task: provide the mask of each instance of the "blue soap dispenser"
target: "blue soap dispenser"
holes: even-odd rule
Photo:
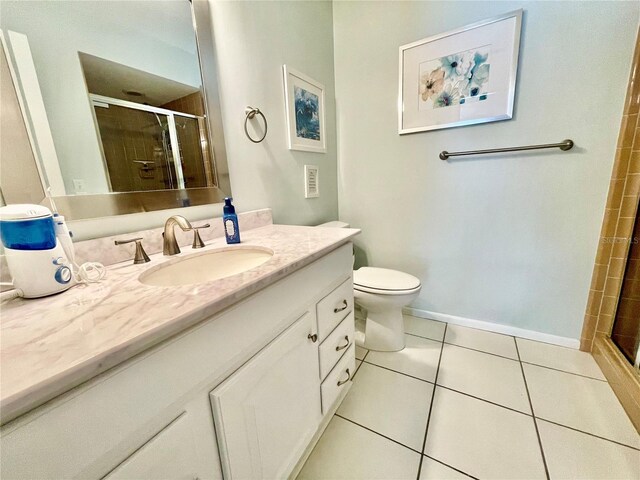
[[[223,221],[226,239],[227,244],[232,244],[241,243],[237,216],[235,212],[235,208],[231,203],[233,199],[230,197],[225,197],[225,204],[223,208]]]

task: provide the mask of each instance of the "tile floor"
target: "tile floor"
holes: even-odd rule
[[[299,479],[519,479],[640,479],[640,438],[592,357],[575,350],[405,315],[407,347],[399,353],[383,353],[356,348],[357,367],[352,388],[335,415],[300,473]]]

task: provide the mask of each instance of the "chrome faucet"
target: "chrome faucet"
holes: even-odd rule
[[[163,254],[168,256],[175,255],[180,253],[180,249],[175,236],[174,228],[176,224],[184,231],[189,231],[193,229],[193,227],[187,219],[179,215],[175,215],[168,218],[165,224],[163,235],[164,240],[163,243]]]

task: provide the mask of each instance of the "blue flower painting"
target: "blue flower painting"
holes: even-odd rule
[[[466,104],[470,102],[486,100],[488,96],[488,86],[490,69],[489,56],[489,46],[484,46],[421,63],[419,73],[419,89],[418,94],[419,110],[428,110]]]
[[[297,86],[294,86],[295,111],[296,131],[296,137],[315,140],[320,140],[319,96]]]

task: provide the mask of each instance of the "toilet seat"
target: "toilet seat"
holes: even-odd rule
[[[374,294],[385,295],[405,295],[413,293],[420,290],[421,284],[419,279],[406,273],[390,269],[371,267],[362,267],[353,272],[354,289],[360,291]]]

